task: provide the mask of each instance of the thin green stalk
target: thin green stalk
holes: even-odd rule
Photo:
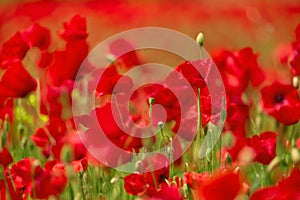
[[[122,125],[124,130],[126,130],[126,128],[123,118],[122,114],[118,105],[118,103],[117,99],[116,94],[111,95],[113,96],[113,99],[115,103],[117,110],[119,114]]]

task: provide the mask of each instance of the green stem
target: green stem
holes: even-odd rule
[[[86,200],[86,197],[85,192],[83,186],[83,177],[84,173],[83,172],[79,172],[79,176],[80,180],[79,178],[81,191],[82,199],[85,200]]]

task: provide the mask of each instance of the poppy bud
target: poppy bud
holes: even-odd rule
[[[154,104],[154,101],[155,99],[151,97],[148,99],[149,104],[152,105]]]
[[[158,127],[161,129],[163,129],[164,123],[160,121],[159,123],[158,121]]]
[[[200,47],[202,47],[204,42],[204,36],[202,32],[200,32],[197,36],[196,41]]]
[[[291,152],[291,157],[294,164],[296,164],[300,162],[300,153],[298,149],[294,148],[293,148]]]
[[[299,89],[299,78],[295,76],[294,78],[293,76],[292,83],[293,81],[293,86],[297,89]]]

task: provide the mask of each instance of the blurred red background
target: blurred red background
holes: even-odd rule
[[[300,5],[298,0],[283,0],[273,1],[269,0],[235,1],[231,0],[227,1],[209,0],[170,1],[162,0],[149,1],[135,0],[128,0],[122,1],[118,0],[106,1],[89,0],[83,1],[58,1],[53,0],[35,1],[12,1],[4,0],[0,5],[0,45],[17,31],[30,26],[33,22],[37,22],[44,26],[51,28],[54,42],[59,41],[57,34],[57,30],[62,29],[62,22],[69,20],[74,14],[79,14],[87,18],[87,24],[89,36],[88,41],[91,50],[97,44],[106,38],[121,31],[137,27],[150,26],[164,27],[174,29],[186,34],[194,38],[199,32],[203,32],[205,36],[205,47],[209,52],[218,48],[238,49],[248,46],[253,47],[254,51],[260,54],[260,59],[264,59],[264,65],[275,65],[273,56],[279,47],[289,43],[294,40],[294,30],[297,24],[300,20]],[[53,48],[63,47],[63,44],[56,43]]]

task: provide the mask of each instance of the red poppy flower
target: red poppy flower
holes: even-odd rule
[[[296,141],[296,146],[299,150],[300,148],[300,139],[299,137]]]
[[[13,99],[8,99],[5,97],[0,97],[0,119],[2,119],[4,121],[6,118],[6,116],[11,123],[13,119],[14,107]]]
[[[44,50],[48,48],[50,43],[50,32],[47,28],[43,27],[36,23],[31,26],[31,27],[24,31],[22,35],[24,39],[30,47],[37,47],[41,49],[42,50]]]
[[[15,186],[18,191],[23,191],[24,194],[29,194],[31,191],[31,180],[32,182],[31,176],[32,164],[34,160],[35,159],[29,158],[25,158],[12,165],[11,170],[10,168],[12,178]]]
[[[44,148],[49,144],[47,143],[50,143],[48,136],[46,132],[43,128],[40,128],[36,130],[35,134],[34,134],[30,137],[33,142],[34,142],[36,146]]]
[[[257,60],[258,55],[253,53],[253,51],[252,49],[248,47],[249,48],[245,48],[236,53],[236,56],[239,62],[240,66],[246,67],[248,71],[249,75],[249,79],[252,85],[255,87],[259,86],[265,79],[265,75],[258,65]]]
[[[242,193],[242,181],[239,175],[235,173],[230,170],[217,171],[215,175],[210,175],[206,172],[198,174],[194,172],[189,172],[185,173],[184,178],[185,182],[191,189],[193,197],[196,199],[214,200],[219,199],[226,199],[230,200],[234,199],[238,194]]]
[[[47,198],[52,195],[57,196],[62,192],[65,187],[67,183],[67,179],[64,170],[61,170],[61,168],[56,168],[54,164],[51,170],[48,164],[45,166],[48,166],[46,170],[37,165],[37,160],[30,158],[25,158],[14,164],[11,168],[11,175],[15,185],[16,189],[21,192],[21,197],[22,195],[25,199],[29,193],[31,197],[40,198]]]
[[[80,16],[81,15],[74,15],[69,22],[64,22],[63,25],[65,30],[60,33],[60,35],[63,39],[67,41],[84,40],[88,35],[86,31],[86,20],[85,18]]]
[[[61,171],[55,170],[53,168],[53,170],[49,172],[45,170],[39,166],[37,166],[34,171],[34,175],[33,177],[34,181],[32,184],[33,189],[32,187],[31,197],[40,198],[47,198],[50,196],[57,196],[62,193],[67,184],[67,179],[65,173],[61,173]]]
[[[68,105],[69,107],[71,103],[71,92],[73,88],[73,80],[63,81],[62,85],[58,86],[48,85],[44,85],[42,81],[41,84],[41,92],[40,90],[41,96],[41,100],[40,109],[42,114],[47,115],[51,117],[63,117],[61,116],[62,114],[64,109],[68,109]],[[63,97],[64,97],[64,101],[62,102],[59,100]],[[62,106],[65,105],[65,107]]]
[[[241,191],[242,187],[242,184],[239,175],[232,172],[226,172],[219,175],[215,175],[212,179],[207,182],[201,187],[200,188],[200,193],[203,199],[208,200],[217,200],[215,199],[231,200],[235,198]]]
[[[255,88],[265,79],[265,75],[259,67],[257,61],[257,55],[253,53],[252,48],[245,48],[236,52],[232,52],[225,50],[216,53],[213,58],[217,66],[220,71],[223,81],[225,85],[227,95],[229,96],[230,102],[235,103],[243,103],[241,96],[246,89],[250,80],[252,84]]]
[[[55,51],[53,54],[53,61],[49,67],[48,65],[47,72],[47,77],[49,81],[49,83],[58,86],[62,85],[65,81],[71,80],[75,80],[78,71],[83,61],[86,57],[88,53],[88,46],[85,40],[80,40],[76,41],[72,41],[67,43],[64,51]]]
[[[0,179],[0,197],[2,200],[6,200],[6,189],[5,180],[4,179]]]
[[[68,137],[66,143],[71,146],[71,148],[73,155],[72,160],[82,160],[83,164],[82,162],[83,165],[85,161],[84,160],[86,157],[87,150],[81,140],[79,136],[76,131],[73,133],[69,133],[67,137]]]
[[[247,147],[248,139],[243,137],[241,138],[237,138],[235,142],[235,145],[231,147],[228,151],[233,161],[237,160],[240,152],[246,145]]]
[[[201,60],[191,62],[187,61],[177,66],[175,69],[178,72],[190,83],[194,90],[197,95],[197,91],[199,87],[201,89],[205,87],[206,87],[206,85],[204,79],[200,73],[197,71],[199,70],[203,71],[203,74],[206,74],[206,70],[205,72],[207,65]]]
[[[271,85],[264,87],[261,92],[262,96],[262,105],[265,112],[277,119],[277,120],[285,125],[290,125],[296,123],[297,123],[300,118],[300,103],[299,96],[296,89],[291,85],[287,85],[280,83],[276,82]]]
[[[227,116],[226,121],[229,126],[229,128],[232,132],[236,138],[241,138],[246,136],[246,134],[247,126],[246,128],[248,117],[249,119],[249,106],[245,104],[241,103],[242,104],[231,103],[228,105],[227,112]]]
[[[137,123],[142,124],[140,125],[149,124],[152,120],[152,125],[157,126],[158,121],[168,121],[173,120],[180,117],[180,109],[178,101],[176,97],[172,91],[168,88],[160,84],[148,84],[136,89],[130,98],[130,104],[134,109],[129,110],[133,120]],[[165,111],[163,114],[161,109],[153,109],[152,112],[151,121],[149,115],[149,97],[154,99],[153,105],[161,105]]]
[[[129,175],[124,177],[124,187],[127,193],[133,195],[140,195],[144,193],[146,189],[146,183],[143,175],[141,174],[131,174]]]
[[[150,196],[142,199],[143,200],[154,200],[152,199],[159,200],[181,200],[184,198],[182,198],[178,187],[174,185],[170,185],[164,184],[159,189]]]
[[[88,166],[88,162],[87,158],[84,158],[80,160],[75,160],[71,162],[71,164],[75,172],[79,172],[86,171]]]
[[[124,185],[125,189],[129,194],[136,195],[141,195],[145,194],[152,197],[159,194],[163,186],[164,186],[165,180],[169,178],[169,159],[162,154],[154,154],[148,156],[144,158],[140,164],[139,173],[135,174],[131,174],[124,177],[125,184]]]
[[[250,200],[262,200],[266,199],[270,200],[287,199],[300,199],[300,173],[299,169],[294,169],[289,177],[282,181],[277,183],[278,184],[272,187],[268,187],[260,189],[254,192],[251,197]]]
[[[277,134],[273,132],[264,132],[259,135],[255,135],[251,138],[238,138],[235,143],[235,146],[228,150],[233,160],[237,160],[242,149],[246,147],[253,149],[254,155],[254,160],[263,164],[268,164],[275,158],[276,154],[276,140]]]
[[[300,44],[296,45],[293,46],[296,46],[292,55],[291,54],[290,62],[289,62],[293,75],[298,76],[296,75],[300,75]],[[297,43],[300,43],[300,39],[299,42]]]
[[[37,86],[37,83],[35,79],[29,74],[20,61],[15,62],[9,64],[0,81],[0,87],[2,94],[0,95],[4,95],[8,97],[24,97],[29,93],[35,90]]]
[[[8,41],[3,44],[2,49],[0,55],[0,59],[1,63],[0,64],[0,68],[6,69],[8,66],[11,62],[20,61],[24,58],[26,54],[29,49],[29,47],[22,37],[20,32],[18,32],[13,36],[8,40]]]
[[[104,133],[110,138],[118,138],[125,134],[120,127],[122,124],[119,114],[116,109],[115,104],[109,103],[108,103],[103,106],[99,107],[96,108],[96,112],[99,124],[101,127]]]
[[[116,65],[110,65],[109,67],[105,68],[97,85],[96,92],[97,90],[97,95],[100,96],[109,95],[114,93],[127,92],[133,87],[133,83],[130,77],[122,75],[119,74],[115,66]],[[94,75],[95,81],[99,79],[99,78],[98,74],[102,71],[97,71]],[[118,87],[116,87],[117,82],[118,83]]]
[[[37,63],[37,66],[41,68],[45,68],[49,66],[53,61],[54,57],[53,53],[45,52],[43,52],[40,57],[40,58]]]
[[[195,189],[201,188],[202,185],[210,179],[210,176],[208,172],[204,172],[199,174],[195,172],[188,172],[184,174],[184,180],[187,185],[192,189],[197,190]]]
[[[156,153],[158,154],[156,154],[150,155],[144,158],[141,163],[141,167],[139,171],[143,173],[144,173],[145,178],[147,183],[153,187],[158,185],[161,183],[165,182],[165,179],[168,179],[170,172],[170,167],[169,169],[170,162],[168,158],[165,155]]]
[[[276,141],[277,135],[277,134],[273,132],[264,132],[259,135],[254,135],[250,140],[250,141],[249,145],[254,149],[255,153],[255,161],[259,162],[263,164],[268,164],[275,158],[276,154],[276,145],[277,139]]]
[[[298,76],[296,75],[300,75],[300,24],[298,24],[295,30],[295,34],[296,38],[297,41],[292,44],[293,51],[290,56],[289,59],[289,65],[291,68],[291,72],[292,70],[293,75]]]
[[[13,159],[10,153],[7,149],[8,148],[3,148],[5,149],[0,150],[0,164],[4,166],[5,167],[7,167],[9,164],[13,162]]]
[[[56,159],[60,159],[61,151],[66,141],[66,130],[67,130],[65,121],[57,117],[52,117],[49,122],[45,127],[37,129],[35,133],[31,136],[31,139],[37,146],[42,148],[44,156],[48,158],[51,153]]]
[[[114,102],[109,102],[102,106],[95,109],[96,113],[99,124],[103,132],[107,137],[112,142],[119,147],[127,151],[131,151],[134,149],[137,153],[143,145],[142,140],[143,132],[143,128],[137,127],[135,123],[131,120],[131,116],[129,115],[126,107],[126,103],[124,104],[119,103],[118,108]],[[125,131],[124,126],[127,126]],[[122,115],[122,120],[120,119]]]
[[[118,69],[124,72],[130,68],[141,64],[141,63],[136,52],[134,46],[128,41],[123,39],[119,39],[112,42],[109,47],[110,53],[117,59],[113,61],[113,65]]]

